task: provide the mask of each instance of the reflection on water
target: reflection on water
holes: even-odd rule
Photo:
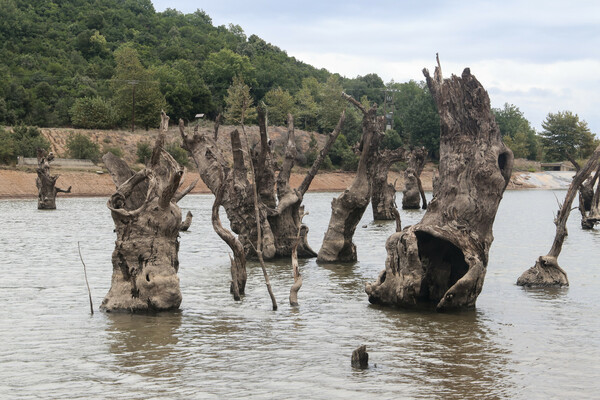
[[[557,205],[552,191],[506,192],[497,217],[486,280],[475,311],[443,315],[430,310],[407,311],[371,306],[363,289],[366,282],[375,280],[385,263],[385,241],[395,228],[394,222],[374,222],[369,208],[354,234],[359,253],[357,263],[319,265],[313,260],[299,260],[304,285],[299,293],[299,307],[288,306],[289,290],[293,282],[289,259],[266,264],[280,309],[273,313],[260,268],[256,263],[248,262],[247,296],[235,303],[229,292],[229,248],[213,233],[210,220],[212,196],[187,196],[180,205],[196,216],[189,232],[181,236],[179,273],[183,300],[181,312],[152,315],[90,314],[82,267],[76,248],[80,241],[95,304],[99,304],[109,288],[112,269],[110,259],[114,243],[113,225],[103,199],[62,199],[59,211],[38,213],[35,201],[0,201],[0,213],[5,224],[0,232],[0,248],[6,268],[0,278],[0,398],[162,399],[167,398],[421,398],[459,399],[470,398],[594,398],[600,389],[600,325],[598,321],[600,276],[593,256],[600,245],[599,231],[582,231],[575,213],[569,223],[569,232],[559,262],[569,275],[570,289],[521,289],[514,284],[518,276],[549,250],[554,233],[553,214]],[[310,194],[305,199],[310,246],[318,250],[329,220],[331,193]],[[371,367],[366,370],[351,369],[350,353],[361,344],[367,344]],[[418,222],[424,210],[401,211],[403,227]]]

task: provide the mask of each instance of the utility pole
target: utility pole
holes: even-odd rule
[[[136,80],[131,80],[127,82],[131,85],[132,85],[132,115],[131,130],[133,134],[135,127],[135,86],[140,82]]]

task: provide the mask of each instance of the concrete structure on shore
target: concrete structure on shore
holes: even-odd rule
[[[99,169],[91,160],[83,159],[77,159],[55,158],[52,162],[51,166],[54,168],[62,168],[85,169]],[[22,156],[18,156],[18,166],[33,166],[37,167],[38,163],[36,158],[26,158]]]

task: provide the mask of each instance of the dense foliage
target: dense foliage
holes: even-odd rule
[[[15,126],[12,132],[11,132],[0,127],[0,163],[7,164],[13,164],[17,162],[17,156],[32,157],[36,157],[38,148],[46,150],[50,148],[49,142],[43,137],[38,129],[34,127],[28,127],[23,125]]]
[[[579,119],[578,115],[568,111],[553,113],[549,113],[546,119],[542,124],[541,140],[544,146],[546,158],[550,161],[559,161],[569,157],[576,159],[581,159],[589,157],[598,143],[589,129],[586,122]]]
[[[378,103],[380,115],[387,115],[388,127],[382,146],[388,148],[402,146],[425,146],[433,159],[439,157],[439,118],[425,82],[385,83],[375,73],[348,79],[299,61],[255,35],[247,36],[239,25],[214,26],[210,17],[202,9],[188,15],[172,9],[157,13],[150,0],[0,0],[0,125],[69,126],[97,129],[137,126],[145,129],[158,126],[160,110],[164,108],[173,120],[193,121],[199,112],[211,119],[226,111],[230,121],[238,119],[231,90],[239,90],[242,81],[249,106],[244,123],[252,125],[254,118],[253,105],[266,104],[270,124],[284,124],[288,113],[292,113],[297,128],[328,134],[337,123],[341,110],[346,109],[346,123],[327,164],[346,169],[354,169],[357,159],[351,148],[360,139],[362,115],[341,99],[340,92],[344,91],[366,104]],[[534,159],[560,157],[564,151],[553,151],[550,136],[542,142],[517,107],[508,104],[494,111],[504,139],[518,157]],[[0,134],[0,158],[13,159],[16,140],[7,131]],[[589,147],[589,143],[577,147],[577,156],[583,156]],[[308,163],[316,154],[313,148],[310,154],[302,155]],[[544,152],[542,144],[551,148]]]

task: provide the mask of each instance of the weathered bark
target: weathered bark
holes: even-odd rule
[[[181,221],[181,212],[175,201],[183,196],[175,196],[183,174],[183,169],[163,148],[165,139],[164,132],[168,123],[168,117],[162,112],[161,127],[148,166],[135,174],[125,162],[110,153],[104,154],[103,161],[110,172],[117,189],[106,204],[111,211],[117,237],[112,257],[113,269],[111,287],[100,308],[106,311],[120,311],[137,312],[170,310],[178,308],[181,302],[181,295],[177,273],[179,266],[178,255],[179,243],[178,238]]]
[[[402,207],[404,209],[417,209],[421,207],[421,201],[423,210],[427,208],[427,202],[420,177],[426,161],[427,150],[424,147],[423,148],[412,150],[408,157],[408,166],[405,172],[405,188],[403,192]]]
[[[230,292],[234,295],[234,300],[239,301],[245,293],[245,286],[247,278],[246,265],[246,260],[243,246],[239,240],[229,231],[222,226],[219,215],[219,208],[223,197],[225,186],[224,182],[216,193],[212,209],[212,224],[215,231],[227,244],[234,254],[232,259],[230,255],[231,267],[231,273],[232,279],[230,287]]]
[[[439,177],[434,195],[422,220],[418,223],[390,236],[386,244],[387,254],[386,266],[376,281],[365,286],[371,303],[409,307],[415,306],[419,303],[434,303],[439,310],[473,308],[482,287],[488,260],[488,252],[493,240],[492,227],[500,200],[509,181],[513,162],[513,153],[502,143],[500,132],[492,114],[488,94],[467,67],[461,77],[453,76],[449,79],[442,79],[439,63],[433,78],[424,70],[427,83],[436,103],[441,122]]]
[[[388,183],[388,173],[391,166],[396,162],[404,160],[406,155],[406,151],[403,147],[393,150],[387,150],[379,151],[374,162],[373,169],[373,185],[371,200],[374,220],[395,220],[395,215],[394,211],[398,209],[395,201],[396,195],[396,189],[394,185]]]
[[[56,182],[60,175],[50,175],[50,162],[52,162],[54,158],[54,154],[51,152],[47,154],[45,150],[37,149],[37,154],[38,166],[36,170],[37,174],[36,182],[36,186],[38,190],[38,209],[56,209],[56,197],[57,193],[71,193],[71,186],[66,190],[56,187]]]
[[[584,183],[582,183],[579,189],[579,208],[582,217],[581,222],[582,229],[593,229],[595,225],[600,221],[600,181],[598,180],[600,173],[600,168],[598,168],[592,179],[591,175]],[[596,182],[598,182],[598,186],[594,189]]]
[[[363,114],[362,128],[363,132],[359,149],[361,153],[355,178],[351,186],[342,193],[339,197],[332,200],[332,212],[328,228],[325,234],[322,245],[317,257],[318,262],[351,262],[357,260],[356,247],[352,240],[356,228],[370,201],[372,190],[372,170],[383,129],[383,120],[376,115],[377,109],[376,105],[367,110],[363,105],[347,94],[343,93],[343,97],[358,108]]]
[[[185,220],[181,222],[179,229],[181,231],[187,231],[189,228],[192,222],[193,215],[189,210],[186,215],[186,216]]]
[[[600,158],[600,146],[598,146],[586,164],[580,169],[576,173],[568,190],[563,203],[558,212],[554,222],[556,226],[556,234],[551,248],[546,256],[540,256],[533,267],[524,272],[517,280],[517,285],[531,287],[568,286],[569,284],[566,272],[559,265],[557,259],[562,249],[565,237],[568,235],[566,224],[570,213],[573,200],[578,190],[584,182],[598,166]]]
[[[299,306],[298,299],[298,292],[302,286],[303,282],[302,276],[299,269],[297,249],[302,237],[302,229],[306,229],[305,225],[301,225],[296,237],[292,251],[291,259],[292,267],[292,274],[294,281],[293,285],[290,289],[289,301],[291,306],[295,307]],[[302,219],[305,214],[300,217]]]
[[[186,135],[182,120],[180,123],[180,131],[184,141],[184,145],[196,163],[202,179],[212,192],[216,193],[221,183],[222,179],[226,179],[222,205],[225,209],[233,231],[243,245],[246,257],[258,258],[253,244],[257,242],[257,226],[255,216],[252,184],[248,177],[249,173],[254,172],[259,200],[259,210],[260,228],[263,238],[263,259],[291,256],[294,240],[301,224],[299,216],[302,208],[303,197],[333,143],[339,134],[345,115],[341,117],[334,131],[330,134],[326,145],[298,188],[294,189],[289,186],[289,179],[295,158],[295,143],[293,127],[293,120],[289,119],[289,129],[285,160],[279,175],[275,179],[275,169],[267,132],[265,111],[259,108],[260,145],[256,149],[254,157],[245,159],[238,131],[232,132],[231,138],[233,157],[233,171],[229,173],[229,166],[213,138],[196,132],[192,135]],[[315,257],[316,253],[309,246],[306,235],[309,230],[306,226],[302,231],[302,238],[298,248],[298,256],[302,258]],[[249,171],[246,165],[246,160],[254,165],[253,170]]]

